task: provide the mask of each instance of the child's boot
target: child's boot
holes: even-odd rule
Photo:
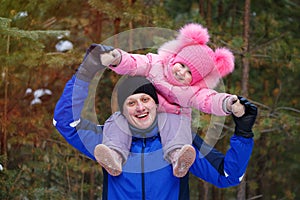
[[[104,144],[100,144],[96,146],[94,151],[94,155],[97,161],[101,166],[105,168],[105,169],[109,174],[113,176],[117,176],[121,174],[122,170],[122,157],[117,151],[113,150],[105,145]]]
[[[196,155],[196,153],[194,147],[190,145],[184,145],[182,148],[173,150],[169,155],[173,168],[173,175],[179,178],[185,176],[189,170],[195,159]]]

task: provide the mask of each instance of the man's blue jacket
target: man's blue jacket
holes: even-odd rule
[[[163,159],[163,153],[159,133],[152,133],[154,136],[147,138],[133,138],[131,148],[131,152],[126,163],[123,167],[123,171],[121,175],[116,177],[110,176],[104,169],[103,189],[102,200],[108,200],[123,199],[127,200],[140,199],[146,200],[161,199],[173,200],[178,199],[189,200],[189,178],[188,174],[182,178],[173,177],[172,165]],[[90,83],[82,80],[78,78],[74,75],[67,83],[63,92],[55,108],[53,123],[56,128],[66,140],[70,144],[91,159],[95,160],[94,153],[94,149],[96,145],[102,142],[102,136],[103,126],[96,124],[81,117],[82,110],[87,97]],[[196,135],[193,142],[196,152],[196,159],[191,167],[189,172],[202,179],[220,188],[234,186],[239,184],[244,174],[250,158],[253,146],[253,139],[234,135],[230,139],[230,147],[225,155],[204,143],[202,139]],[[153,130],[157,132],[157,128]]]

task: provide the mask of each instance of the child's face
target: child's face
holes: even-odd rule
[[[172,69],[172,73],[174,77],[176,80],[184,85],[189,85],[192,81],[192,75],[190,70],[187,66],[180,63],[176,63],[173,67]]]

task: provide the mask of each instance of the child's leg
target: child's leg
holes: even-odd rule
[[[122,164],[126,162],[129,153],[131,142],[131,133],[129,129],[127,120],[125,119],[123,115],[119,113],[115,113],[105,122],[103,132],[103,140],[102,144],[97,145],[94,151],[95,157],[98,163],[106,169],[111,175],[115,176],[119,175],[122,171]]]
[[[108,119],[106,121],[104,125],[103,134],[103,139],[102,143],[110,148],[115,150],[119,153],[121,154],[124,159],[124,163],[126,162],[130,149],[132,136],[130,131],[129,129],[128,122],[126,119],[120,112],[116,112]]]
[[[173,172],[175,176],[179,177],[183,177],[188,171],[190,167],[193,163],[195,159],[195,155],[196,155],[194,147],[191,145],[192,143],[191,122],[191,118],[181,115],[170,114],[164,113],[160,113],[158,116],[158,121],[161,138],[164,152],[164,158],[173,164]]]
[[[158,116],[158,124],[162,142],[164,153],[164,157],[167,159],[169,153],[174,150],[182,147],[187,144],[192,144],[192,140],[193,140],[192,136],[191,127],[191,119],[185,116],[167,113],[159,113]]]

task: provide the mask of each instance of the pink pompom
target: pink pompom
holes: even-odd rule
[[[209,37],[208,30],[201,25],[199,24],[193,23],[191,23],[186,25],[180,29],[178,39],[184,41],[182,42],[187,42],[187,40],[192,40],[194,44],[198,44],[202,45],[206,44],[209,40]]]
[[[233,71],[234,69],[234,56],[232,53],[232,52],[225,48],[219,48],[215,50],[215,64],[221,76],[223,77],[227,75]]]

